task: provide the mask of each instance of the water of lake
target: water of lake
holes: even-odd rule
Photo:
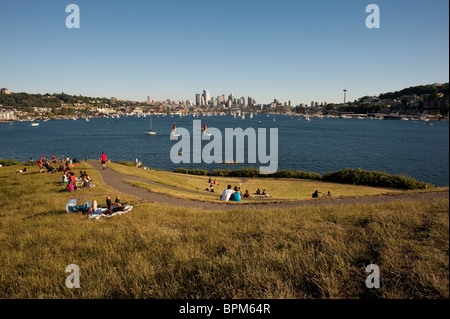
[[[246,119],[234,119],[231,115],[203,117],[198,118],[210,128],[214,127],[220,129],[224,137],[225,128],[278,128],[279,156],[278,169],[287,169],[317,172],[321,174],[346,168],[360,168],[387,172],[393,174],[402,174],[440,186],[449,186],[449,122],[433,122],[433,127],[422,122],[404,121],[372,120],[368,119],[312,118],[310,122],[294,117],[279,115],[268,117],[260,113],[251,120],[248,115]],[[152,136],[143,134],[150,128],[150,117],[94,118],[87,122],[83,119],[40,122],[40,126],[32,127],[29,122],[17,122],[12,125],[0,122],[0,158],[14,158],[25,162],[31,157],[38,159],[39,155],[73,157],[83,160],[86,154],[90,159],[98,159],[103,150],[112,161],[124,160],[131,161],[139,159],[145,166],[172,170],[178,167],[208,169],[206,170],[251,167],[259,167],[259,163],[253,164],[246,163],[238,164],[173,164],[170,158],[170,150],[175,143],[169,137],[173,124],[187,129],[192,133],[193,116],[158,116],[153,115],[152,119],[153,129],[158,135]]]

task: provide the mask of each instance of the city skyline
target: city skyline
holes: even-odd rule
[[[155,100],[192,100],[200,88],[208,88],[214,98],[222,92],[234,92],[237,97],[251,97],[261,104],[271,103],[275,99],[295,104],[318,100],[330,103],[342,103],[343,89],[347,89],[346,100],[351,101],[367,95],[371,96],[412,86],[449,81],[448,2],[442,0],[424,1],[376,1],[380,9],[381,29],[368,29],[365,25],[367,4],[356,1],[318,1],[314,2],[284,1],[207,2],[202,0],[189,2],[153,3],[138,1],[126,6],[119,2],[95,1],[75,1],[80,9],[80,29],[68,29],[65,25],[67,3],[53,0],[44,2],[24,1],[3,4],[0,13],[0,26],[3,31],[0,58],[5,62],[0,77],[0,85],[14,92],[45,93],[65,92],[69,94],[97,97],[116,97],[143,102],[149,94]]]

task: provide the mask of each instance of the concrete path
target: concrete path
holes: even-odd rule
[[[161,185],[146,179],[129,176],[119,173],[110,168],[103,170],[101,164],[95,161],[89,161],[88,163],[101,174],[104,183],[116,190],[122,193],[129,195],[151,202],[166,204],[171,206],[210,210],[247,209],[256,209],[281,208],[303,206],[315,206],[338,205],[364,203],[375,203],[390,202],[400,200],[423,200],[427,199],[438,200],[449,200],[449,192],[436,192],[409,194],[389,195],[385,195],[355,198],[334,198],[315,200],[311,199],[278,203],[254,204],[237,204],[216,202],[218,203],[203,202],[192,200],[182,199],[152,192],[143,188],[137,187],[125,182],[125,179],[142,181],[154,185]],[[218,189],[217,197],[221,194]],[[176,188],[163,185],[165,187]]]

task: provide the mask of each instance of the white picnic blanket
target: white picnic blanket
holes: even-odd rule
[[[111,217],[123,214],[128,212],[132,210],[133,208],[133,206],[127,205],[124,207],[124,211],[118,211],[111,214],[109,215],[103,213],[108,210],[106,209],[108,208],[97,208],[94,212],[94,210],[90,213],[89,218],[92,219],[99,219],[102,217]]]

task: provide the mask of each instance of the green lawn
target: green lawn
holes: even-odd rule
[[[80,169],[87,170],[97,187],[72,193],[58,192],[65,187],[59,184],[62,174],[40,174],[35,166],[27,175],[14,175],[15,167],[0,168],[0,204],[3,209],[0,215],[0,298],[313,298],[449,298],[449,201],[394,202],[383,204],[372,204],[256,210],[236,208],[230,211],[201,211],[149,203],[118,193],[102,183],[98,172],[82,164]],[[119,196],[134,206],[133,211],[120,216],[90,220],[87,215],[65,213],[65,205],[69,199],[76,198],[81,201],[97,199],[102,205],[106,195]],[[382,287],[376,291],[365,288],[365,265],[376,263],[380,267]],[[66,268],[71,263],[80,267],[80,289],[69,289],[65,286]]]
[[[120,173],[132,176],[145,178],[161,185],[145,185],[141,182],[132,182],[130,178],[128,181],[134,185],[147,188],[157,192],[179,197],[205,201],[219,201],[217,194],[221,194],[228,184],[241,188],[242,193],[249,189],[252,200],[256,199],[260,202],[267,202],[268,200],[261,196],[255,196],[256,189],[264,190],[269,193],[271,200],[280,201],[299,200],[310,199],[313,193],[316,189],[320,191],[322,196],[330,191],[333,197],[352,197],[371,196],[383,194],[392,194],[402,192],[401,190],[365,186],[340,184],[310,180],[283,179],[267,178],[244,178],[212,177],[213,182],[215,178],[220,185],[215,186],[215,194],[211,196],[205,189],[210,186],[208,176],[196,176],[162,171],[146,170],[114,163],[110,163],[108,166]],[[170,186],[180,188],[191,192],[190,193],[172,190],[163,186]]]

